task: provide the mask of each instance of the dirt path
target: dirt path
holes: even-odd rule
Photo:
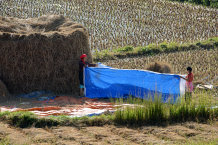
[[[91,127],[75,128],[77,127],[55,127],[47,129],[38,128],[34,128],[22,129],[10,127],[9,125],[0,122],[0,143],[4,141],[11,144],[20,145],[26,144],[31,145],[105,145],[109,144],[118,145],[128,145],[151,144],[175,144],[196,143],[194,142],[203,143],[207,143],[212,141],[216,144],[215,139],[218,139],[218,121],[212,125],[207,124],[189,123],[168,126],[166,127],[149,126],[138,128],[131,128],[115,126],[111,125],[107,125],[99,127],[95,126]]]

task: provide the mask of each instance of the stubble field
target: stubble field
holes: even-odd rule
[[[198,40],[204,40],[210,37],[217,36],[217,25],[216,20],[217,10],[200,6],[194,6],[184,3],[184,4],[162,0],[106,0],[51,0],[0,0],[0,15],[6,17],[28,18],[33,17],[38,17],[42,15],[51,14],[63,15],[85,26],[89,30],[91,50],[94,52],[96,50],[104,50],[106,49],[111,50],[114,48],[122,47],[127,45],[138,46],[144,46],[153,43],[160,43],[164,41],[172,42],[173,41],[180,43],[191,42]]]
[[[178,74],[187,74],[186,67],[190,66],[193,68],[194,78],[194,82],[209,83],[216,85],[218,85],[218,70],[218,64],[217,66],[218,60],[218,49],[213,49],[215,50],[196,50],[180,52],[170,53],[161,54],[153,56],[142,56],[129,58],[113,60],[108,60],[104,62],[107,65],[115,68],[126,69],[146,69],[149,64],[154,62],[157,61],[169,63],[172,67],[173,73]]]
[[[0,144],[12,144],[21,145],[25,144],[50,145],[107,145],[111,144],[116,145],[130,145],[153,144],[202,144],[202,145],[209,144],[216,144],[218,136],[218,125],[216,124],[211,125],[207,124],[200,124],[191,122],[189,123],[177,124],[165,127],[163,126],[146,126],[138,128],[131,128],[120,126],[108,125],[102,126],[80,127],[64,127],[40,128],[35,128],[19,129],[11,127],[4,123],[0,123]]]

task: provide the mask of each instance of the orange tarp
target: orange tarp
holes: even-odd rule
[[[98,102],[97,99],[81,98],[74,98],[66,96],[59,96],[61,97],[57,97],[52,101],[57,103],[61,102],[62,104],[63,102],[66,103],[77,104],[77,105],[73,105],[64,107],[54,106],[38,107],[25,109],[17,108],[12,109],[4,107],[0,107],[1,110],[6,111],[13,111],[11,112],[18,111],[29,111],[34,113],[37,115],[41,116],[58,115],[80,116],[88,115],[93,113],[97,113],[107,111],[111,111],[115,108],[112,103],[108,102]],[[80,105],[79,106],[78,104],[82,104]],[[42,101],[40,102],[45,102],[43,101]]]

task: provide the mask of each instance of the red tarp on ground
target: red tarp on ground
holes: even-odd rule
[[[67,115],[73,117],[78,117],[90,115],[95,114],[100,114],[107,111],[114,111],[114,107],[112,103],[108,102],[100,102],[96,99],[90,99],[85,97],[81,98],[75,98],[67,96],[58,96],[60,97],[56,97],[54,100],[44,101],[37,101],[37,103],[47,103],[51,104],[55,103],[59,103],[74,104],[72,105],[67,105],[66,107],[52,106],[40,107],[24,109],[18,108],[14,108],[0,107],[0,112],[8,111],[12,112],[17,111],[28,111],[32,112],[37,115],[41,116],[58,115]]]

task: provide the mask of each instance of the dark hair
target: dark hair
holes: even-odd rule
[[[192,69],[191,67],[187,67],[187,71],[190,71],[191,73]]]

